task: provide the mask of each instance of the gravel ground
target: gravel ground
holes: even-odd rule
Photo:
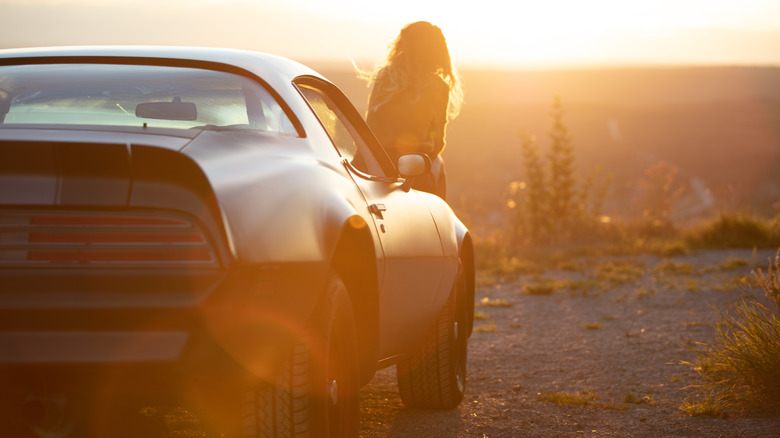
[[[394,367],[381,371],[361,393],[361,438],[408,437],[473,437],[478,438],[576,436],[659,437],[780,437],[780,417],[718,419],[688,416],[678,408],[695,394],[696,372],[678,361],[692,361],[696,355],[684,347],[694,342],[713,342],[716,338],[716,323],[721,319],[713,307],[726,308],[743,294],[733,280],[748,274],[755,261],[765,264],[775,251],[715,251],[665,259],[649,256],[593,260],[572,264],[571,269],[519,276],[512,280],[478,287],[477,300],[489,299],[493,306],[483,305],[476,309],[486,318],[475,322],[477,329],[470,340],[467,391],[461,406],[451,411],[422,411],[405,409],[398,395]],[[590,391],[595,398],[589,406],[560,406],[540,399],[543,393]],[[577,288],[560,289],[546,296],[523,293],[525,285],[539,283],[539,277],[568,282]],[[628,393],[650,403],[624,403]],[[725,265],[736,260],[745,260],[749,265],[737,268]],[[612,262],[613,271],[602,270],[597,278],[598,266]],[[693,273],[667,272],[676,267],[678,271],[693,266]]]

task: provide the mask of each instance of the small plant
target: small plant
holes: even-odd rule
[[[718,264],[718,270],[723,271],[733,270],[748,266],[749,262],[747,260],[740,258],[729,258],[722,261]]]
[[[564,121],[565,112],[560,97],[555,95],[550,113],[552,120],[552,126],[549,132],[550,146],[546,154],[541,151],[535,136],[521,134],[520,152],[525,180],[510,183],[506,203],[512,223],[512,245],[518,246],[524,243],[541,244],[569,242],[573,239],[582,241],[595,235],[603,228],[601,210],[610,180],[606,179],[602,184],[594,184],[599,172],[597,167],[584,179],[578,178],[576,169],[573,139]]]
[[[506,300],[502,299],[497,299],[491,300],[488,296],[479,301],[479,306],[484,307],[510,307],[513,305]]]
[[[549,195],[548,202],[550,225],[554,236],[565,239],[570,238],[571,224],[577,211],[575,187],[574,147],[570,133],[563,121],[564,110],[559,96],[555,96],[551,112],[553,125],[549,134],[552,144],[548,155],[549,167],[548,191]]]
[[[484,275],[480,273],[477,273],[476,278],[476,286],[478,290],[485,287],[495,286],[500,284],[499,279],[492,275]]]
[[[723,321],[718,327],[718,342],[694,349],[698,359],[692,365],[703,381],[699,386],[704,392],[703,400],[685,403],[681,408],[692,415],[709,415],[720,416],[732,411],[747,412],[757,410],[780,412],[780,291],[780,250],[766,272],[759,270],[753,271],[753,275],[772,303],[772,307],[765,305],[752,289],[746,289],[747,294],[734,308],[730,314],[719,310]]]
[[[474,315],[474,320],[488,320],[489,318],[489,316],[483,312],[475,312]]]
[[[667,260],[656,267],[656,270],[665,274],[672,275],[690,275],[695,272],[695,268],[692,264],[684,262],[678,262],[671,260]]]
[[[539,282],[537,283],[530,283],[523,286],[523,293],[530,295],[552,295],[555,291],[555,285],[551,282]]]
[[[648,297],[649,295],[653,295],[657,294],[657,290],[654,288],[647,288],[647,287],[643,285],[637,291],[637,297],[638,299],[642,299]]]
[[[587,330],[596,330],[603,329],[604,325],[599,322],[596,322],[592,323],[586,323],[582,326]]]
[[[618,285],[633,282],[644,275],[644,264],[636,262],[630,262],[612,261],[597,266],[594,275],[596,279],[606,281],[614,285]]]
[[[661,255],[667,257],[681,256],[689,254],[690,251],[688,247],[687,243],[681,240],[674,240],[665,242],[661,245],[660,252]]]
[[[628,294],[624,293],[612,300],[612,301],[616,303],[620,303],[625,301],[629,298]]]
[[[483,325],[477,326],[473,329],[477,332],[479,332],[490,333],[495,332],[496,328],[496,324],[486,324],[488,325]]]
[[[700,289],[700,282],[695,279],[693,279],[689,278],[685,280],[685,289],[690,292],[698,292]]]
[[[595,393],[585,390],[587,391],[579,391],[575,393],[565,392],[546,392],[539,394],[539,399],[543,401],[553,403],[559,406],[588,406],[595,402]]]
[[[561,289],[567,289],[571,292],[570,296],[574,297],[578,291],[579,295],[586,298],[600,295],[598,291],[606,289],[601,283],[593,280],[581,279],[577,279],[575,280],[563,280],[558,282]],[[595,293],[591,291],[596,291]]]
[[[532,274],[542,273],[544,270],[540,264],[534,261],[516,257],[502,257],[493,264],[489,271],[492,275],[509,275]]]
[[[766,272],[761,268],[757,268],[751,272],[752,276],[756,281],[757,285],[761,287],[769,298],[774,301],[778,313],[780,313],[780,248],[772,262],[771,260]]]
[[[634,392],[629,391],[623,398],[623,404],[644,404],[655,407],[656,403],[653,399],[653,395],[646,395],[642,397],[638,397],[632,393]]]
[[[696,401],[686,401],[680,406],[680,410],[692,416],[702,416],[718,418],[726,418],[728,415],[724,408],[724,403],[714,395],[711,395]]]

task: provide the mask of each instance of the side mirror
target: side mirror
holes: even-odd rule
[[[431,160],[426,154],[408,154],[406,155],[401,155],[398,159],[397,164],[397,168],[401,177],[408,179],[424,175],[431,171]]]

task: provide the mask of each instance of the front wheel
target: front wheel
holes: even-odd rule
[[[260,383],[245,393],[242,438],[268,437],[273,438],[342,438],[357,437],[359,430],[359,375],[356,331],[352,306],[345,286],[335,273],[329,280],[325,295],[305,338],[298,340],[273,384]]]
[[[397,364],[397,380],[401,397],[405,405],[412,408],[453,409],[463,400],[466,382],[467,341],[468,335],[466,312],[463,303],[465,288],[465,278],[461,267],[459,269],[451,293],[434,326],[417,350],[408,355]]]

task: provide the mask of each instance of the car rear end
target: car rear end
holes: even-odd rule
[[[276,270],[238,263],[232,249],[229,229],[214,190],[200,165],[181,151],[203,130],[283,131],[293,129],[259,102],[268,94],[247,95],[247,78],[223,77],[210,71],[172,67],[91,62],[23,63],[0,67],[0,333],[0,380],[5,404],[44,434],[54,431],[63,420],[67,400],[77,400],[97,411],[116,402],[122,394],[204,397],[188,391],[200,387],[237,385],[250,375],[272,375],[278,348],[295,330],[279,322],[275,297],[253,295],[251,291],[267,291],[281,274]],[[239,105],[251,106],[253,99],[259,109],[255,114]]]
[[[4,164],[0,176],[0,331],[0,377],[5,396],[14,395],[26,416],[37,418],[38,400],[65,395],[91,398],[98,394],[177,392],[175,376],[228,374],[238,368],[209,330],[204,311],[210,301],[225,295],[238,274],[229,267],[231,257],[215,201],[194,165],[178,153],[159,147],[65,141],[40,143],[32,136],[26,141],[0,139],[0,159]]]

